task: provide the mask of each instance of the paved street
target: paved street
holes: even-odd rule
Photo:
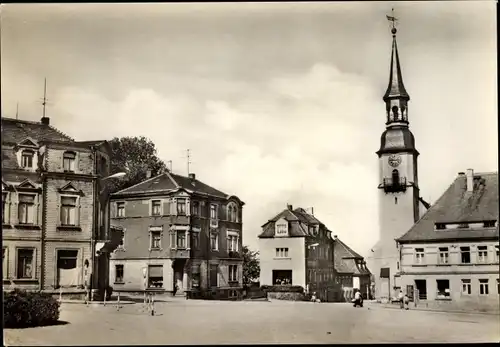
[[[175,300],[155,304],[157,312],[155,316],[148,315],[141,304],[125,305],[118,311],[112,306],[87,307],[83,305],[63,304],[60,318],[69,324],[49,327],[5,330],[4,342],[8,345],[71,345],[179,344],[284,343],[363,343],[386,342],[496,342],[500,341],[499,316],[489,315],[396,310],[377,307],[354,308],[348,304],[316,304],[305,302],[243,302],[191,301]]]

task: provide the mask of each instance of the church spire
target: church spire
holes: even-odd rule
[[[404,87],[397,45],[396,35],[397,31],[394,23],[398,20],[393,16],[387,16],[387,19],[392,22],[392,28],[391,30],[393,38],[392,46],[389,84],[383,99],[386,104],[387,118],[386,126],[401,125],[408,125],[408,119],[407,115],[408,107],[407,103],[411,98]]]

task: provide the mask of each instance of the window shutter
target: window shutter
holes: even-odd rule
[[[185,206],[186,212],[186,216],[190,216],[191,214],[191,203],[190,199],[186,199],[186,208]]]
[[[176,232],[172,230],[170,232],[170,247],[171,249],[175,249],[176,247]]]
[[[76,201],[77,207],[76,205],[75,218],[75,224],[76,226],[80,226],[80,215],[81,210],[80,197],[78,197]]]

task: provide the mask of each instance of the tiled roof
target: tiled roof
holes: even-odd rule
[[[16,144],[29,137],[37,141],[41,141],[45,140],[52,141],[73,142],[74,140],[70,137],[64,134],[50,125],[46,125],[39,122],[35,122],[1,117],[1,128],[2,142],[7,143]]]
[[[1,151],[2,155],[2,159],[1,164],[2,162],[2,168],[16,169],[20,169],[20,167],[17,159],[13,149],[11,148],[7,148],[3,147]]]
[[[200,194],[206,194],[222,198],[227,198],[228,195],[198,180],[167,172],[157,176],[146,180],[138,184],[122,190],[113,195],[127,195],[132,194],[153,192],[162,191],[169,191],[181,188]]]
[[[360,267],[356,264],[356,260],[363,260],[363,257],[353,250],[339,239],[336,237],[334,244],[334,263],[336,271],[340,273],[351,273],[361,275],[369,274],[370,272]]]
[[[307,213],[303,208],[298,208],[294,210],[287,208],[282,211],[272,218],[262,226],[263,232],[257,237],[262,238],[267,238],[274,237],[275,226],[275,222],[282,218],[290,222],[289,235],[292,237],[301,237],[309,235],[309,231],[308,229],[309,225],[323,224],[311,214]]]
[[[498,220],[499,211],[498,188],[498,173],[474,173],[474,187],[473,192],[467,192],[466,175],[459,175],[439,199],[426,212],[422,217],[408,232],[398,239],[400,241],[416,241],[458,239],[480,238],[489,237],[493,238],[499,236],[498,227],[466,229],[452,229],[436,230],[435,223],[452,224],[480,222],[487,221]]]

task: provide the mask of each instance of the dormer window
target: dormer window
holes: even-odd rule
[[[288,236],[288,221],[284,219],[281,219],[277,221],[275,225],[275,236],[280,237],[284,237]]]
[[[31,150],[23,150],[21,156],[21,167],[24,168],[30,169],[33,168],[33,162],[34,152]]]
[[[74,172],[75,170],[76,153],[74,152],[65,152],[63,156],[63,168],[65,172]]]
[[[442,230],[446,229],[446,225],[443,223],[436,223],[435,225],[437,230]]]
[[[496,223],[496,221],[485,221],[484,223],[484,227],[495,227]]]

